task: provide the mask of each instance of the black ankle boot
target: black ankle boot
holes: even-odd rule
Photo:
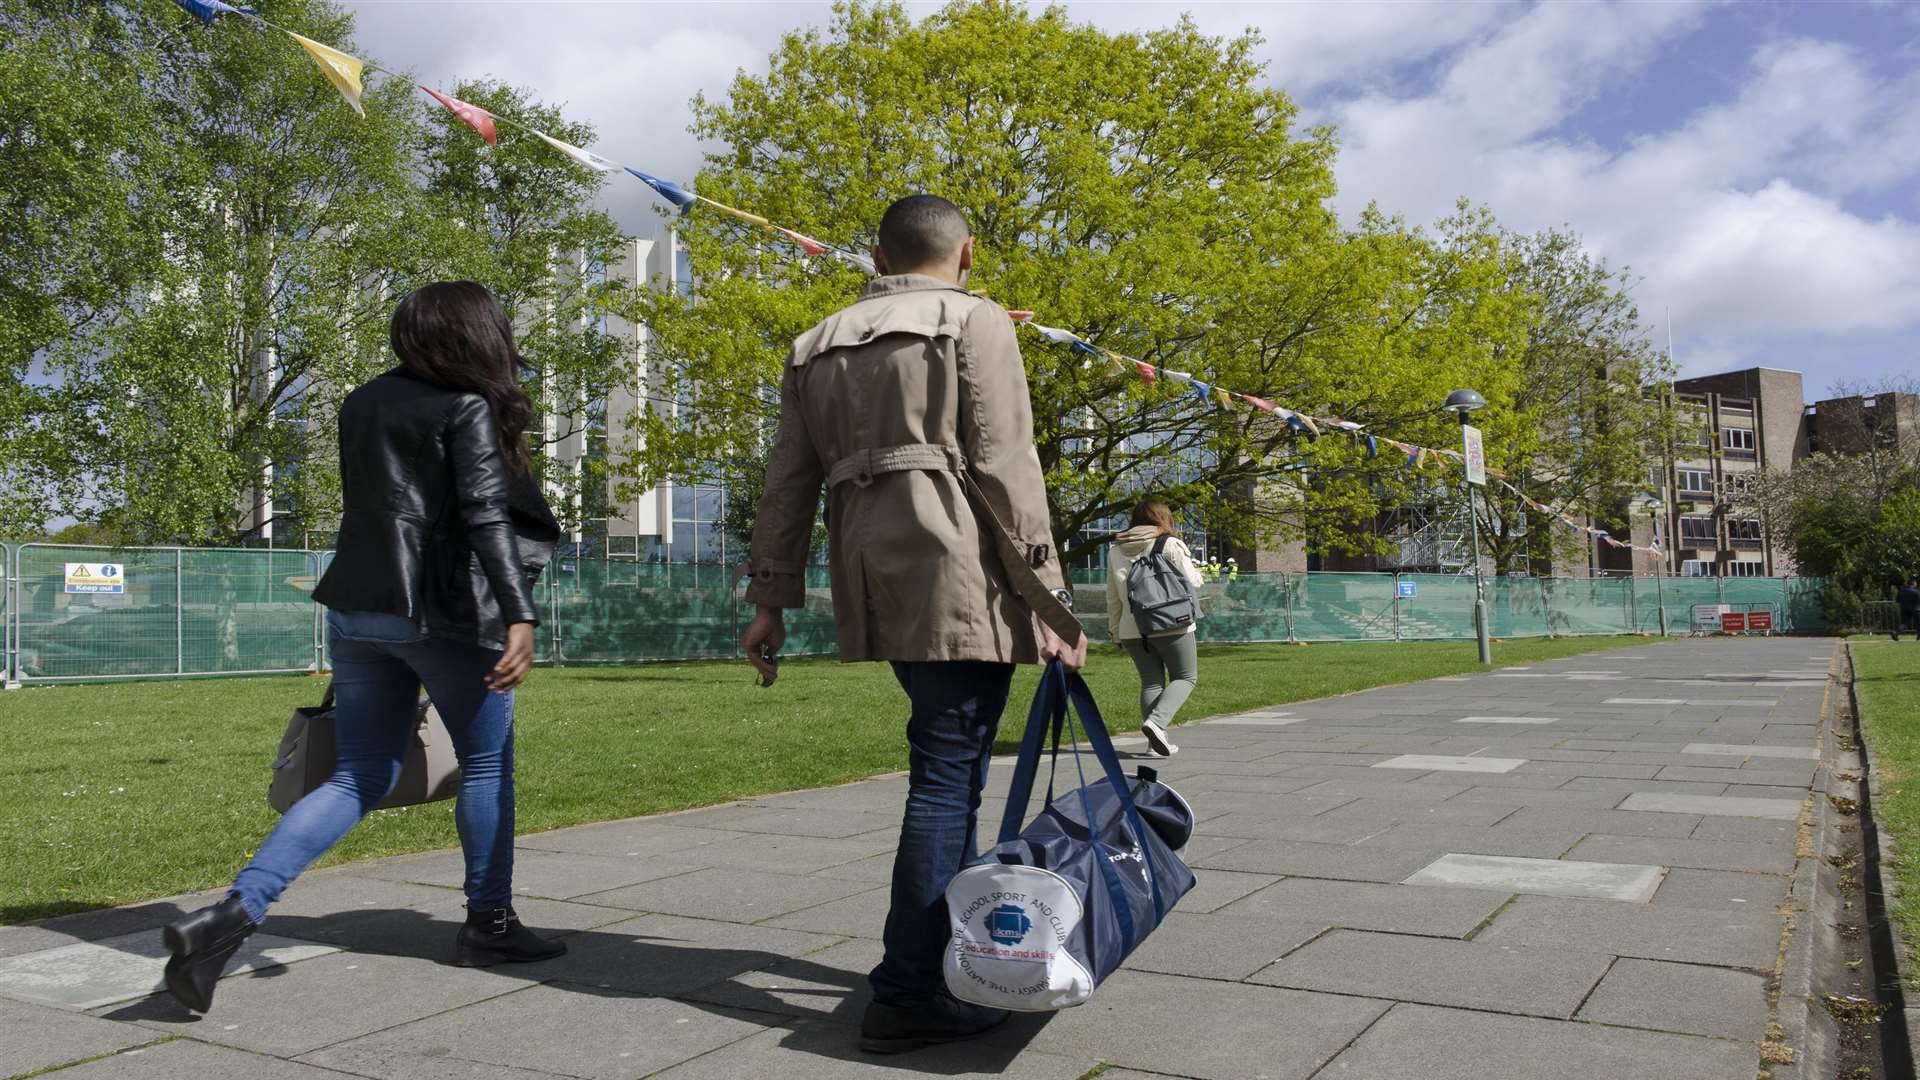
[[[163,942],[172,955],[165,967],[164,984],[181,1004],[195,1012],[205,1013],[210,1010],[216,985],[235,952],[256,927],[237,897],[231,896],[219,903],[190,913],[163,928]]]
[[[455,965],[465,967],[486,967],[501,963],[518,963],[540,961],[564,955],[567,951],[566,943],[544,939],[522,925],[511,906],[488,910],[469,910],[466,923],[460,931],[456,945]]]
[[[1007,1021],[1011,1015],[1008,1011],[963,1002],[941,993],[918,1007],[904,1007],[872,1002],[863,1017],[860,1046],[864,1052],[875,1054],[901,1053],[932,1045],[959,1041],[982,1035]]]

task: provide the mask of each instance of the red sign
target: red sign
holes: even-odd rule
[[[1769,610],[1756,610],[1747,614],[1747,629],[1753,631],[1763,631],[1770,632],[1773,628],[1773,613]]]
[[[1721,629],[1723,633],[1732,634],[1744,633],[1748,626],[1748,614],[1743,612],[1723,612],[1721,616]]]

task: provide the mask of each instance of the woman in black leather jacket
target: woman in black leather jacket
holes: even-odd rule
[[[522,365],[505,312],[486,289],[471,281],[422,286],[399,303],[389,337],[401,365],[349,393],[338,417],[344,509],[335,558],[314,592],[328,613],[336,708],[337,765],[331,779],[292,806],[220,903],[189,914],[165,929],[167,986],[190,1010],[205,1011],[226,964],[288,884],[384,798],[398,777],[423,682],[453,740],[463,774],[455,815],[466,863],[467,920],[455,944],[455,963],[467,966],[546,959],[566,951],[521,926],[511,905],[514,818],[512,692],[532,668],[535,615],[532,589],[560,534],[532,472],[524,434],[533,412],[518,377]]]

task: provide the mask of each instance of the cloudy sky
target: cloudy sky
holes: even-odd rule
[[[1424,3],[1367,3],[1067,3],[1072,15],[1114,30],[1159,27],[1188,10],[1208,33],[1262,32],[1269,78],[1300,102],[1309,121],[1335,124],[1340,134],[1339,208],[1349,216],[1372,201],[1419,223],[1441,217],[1461,195],[1486,204],[1516,229],[1569,224],[1604,256],[1637,272],[1642,313],[1663,336],[1670,311],[1676,358],[1687,375],[1761,364],[1804,372],[1810,399],[1835,384],[1920,373],[1920,4],[1906,3]],[[702,147],[685,131],[693,93],[721,94],[737,70],[759,73],[783,32],[828,21],[827,3],[412,0],[352,0],[362,54],[444,85],[485,74],[528,86],[600,131],[599,152],[667,177],[692,178]],[[608,203],[630,228],[649,229],[649,202],[639,184],[615,182]]]

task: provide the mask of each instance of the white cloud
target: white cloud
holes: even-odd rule
[[[1300,99],[1307,117],[1340,125],[1340,208],[1350,214],[1371,200],[1420,222],[1443,215],[1460,195],[1490,205],[1506,224],[1523,229],[1570,224],[1605,256],[1642,274],[1641,305],[1655,319],[1670,306],[1686,344],[1703,363],[1782,363],[1781,351],[1826,352],[1859,370],[1875,367],[1890,335],[1920,324],[1920,70],[1900,60],[1901,31],[1879,51],[1811,38],[1765,40],[1747,6],[1629,3],[1206,3],[1189,6],[1202,31],[1226,36],[1256,26],[1273,81]],[[736,71],[763,72],[782,33],[829,20],[826,2],[669,4],[357,2],[367,54],[444,83],[486,74],[528,86],[600,130],[599,152],[672,177],[692,177],[702,149],[687,132],[687,101],[697,92],[723,96]],[[1726,76],[1683,66],[1692,33],[1761,41],[1725,90],[1685,112],[1640,93],[1625,136],[1582,129],[1582,109],[1658,80],[1683,87],[1694,102]],[[1168,26],[1182,9],[1163,3],[1071,3],[1072,14],[1113,30]],[[654,202],[639,185],[613,181],[608,204],[630,228],[645,228]]]

